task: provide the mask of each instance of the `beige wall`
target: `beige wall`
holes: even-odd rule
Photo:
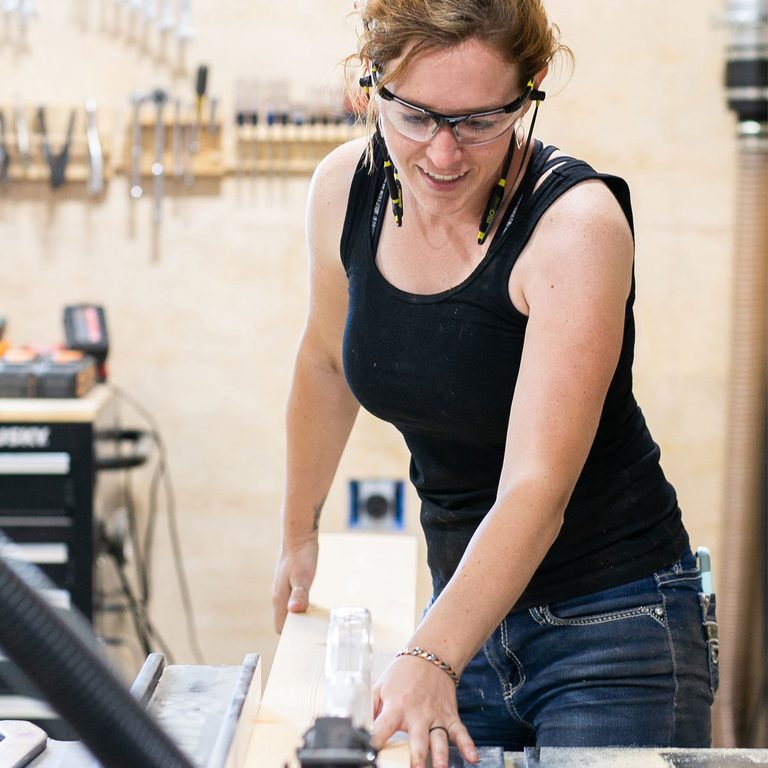
[[[93,204],[71,190],[52,196],[45,187],[20,186],[0,192],[0,312],[9,318],[9,337],[15,343],[59,341],[63,304],[87,300],[106,305],[112,340],[110,379],[154,411],[163,429],[175,486],[183,545],[205,657],[215,663],[238,663],[246,652],[260,651],[269,665],[276,641],[271,629],[269,591],[278,538],[278,511],[283,480],[283,413],[295,345],[303,323],[306,275],[302,217],[308,178],[245,181],[232,176],[212,195],[189,195],[167,202],[157,258],[152,255],[149,199],[130,208],[125,177],[114,178],[103,201]],[[624,2],[549,0],[548,9],[577,56],[572,76],[553,78],[540,114],[539,135],[602,169],[626,176],[633,189],[637,230],[637,394],[662,449],[665,468],[678,490],[694,543],[707,543],[717,552],[722,473],[734,143],[732,118],[725,109],[721,80],[723,36],[712,24],[719,0],[631,0]],[[353,46],[348,0],[239,0],[194,0],[196,38],[187,51],[188,73],[175,78],[171,66],[130,40],[110,1],[43,1],[23,46],[12,28],[0,29],[0,104],[10,104],[18,92],[27,103],[80,103],[89,94],[112,111],[116,137],[128,118],[127,96],[132,90],[171,85],[191,96],[192,71],[199,61],[211,65],[211,86],[221,94],[227,122],[232,114],[233,83],[239,78],[289,78],[298,98],[310,87],[327,88],[337,75],[336,62]],[[407,458],[394,430],[362,414],[326,507],[324,530],[344,527],[347,479],[368,476],[407,477]],[[156,622],[182,661],[190,659],[163,518],[156,548]],[[418,510],[411,494],[407,510],[409,528],[416,530]]]

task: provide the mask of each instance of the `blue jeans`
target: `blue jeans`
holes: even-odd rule
[[[466,668],[457,693],[461,718],[478,745],[494,745],[518,752],[526,746],[581,746],[708,747],[711,742],[710,709],[718,682],[715,600],[703,595],[695,557],[689,552],[680,561],[641,580],[576,598],[509,614]]]

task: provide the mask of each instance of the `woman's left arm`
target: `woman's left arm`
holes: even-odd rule
[[[621,351],[627,298],[632,280],[633,241],[628,223],[610,190],[601,181],[586,181],[564,194],[544,215],[514,269],[510,289],[514,304],[528,316],[523,353],[509,419],[507,445],[496,502],[476,531],[454,575],[408,643],[436,654],[459,674],[518,599],[557,536],[567,504],[593,442],[607,391]],[[467,761],[474,762],[474,745],[458,718],[454,683],[443,671],[419,658],[404,655],[393,661],[377,684],[374,743],[383,744],[397,729],[409,732],[411,766],[423,766],[430,746],[434,768],[447,766],[447,746],[439,731],[428,732],[433,725],[445,726]]]

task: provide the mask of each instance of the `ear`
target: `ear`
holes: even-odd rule
[[[548,73],[549,66],[546,63],[545,66],[533,76],[534,91],[539,91],[541,85]],[[527,101],[523,109],[523,115],[527,114],[528,111],[535,102],[533,99]],[[541,97],[539,101],[543,100],[545,94],[541,93]]]
[[[534,77],[534,84],[536,89],[540,88],[541,84],[547,75],[549,68],[548,62]]]

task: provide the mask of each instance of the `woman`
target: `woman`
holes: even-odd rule
[[[411,452],[411,478],[420,496],[435,597],[418,628],[376,684],[374,744],[382,745],[396,730],[408,731],[412,765],[446,766],[449,740],[473,763],[480,743],[520,750],[524,746],[706,746],[710,738],[709,712],[716,683],[716,657],[708,653],[704,621],[714,621],[713,603],[700,596],[701,582],[674,493],[659,467],[659,454],[632,394],[634,280],[632,218],[626,184],[531,138],[549,61],[563,50],[539,0],[369,0],[364,5],[360,50],[372,140],[343,145],[322,162],[313,179],[307,213],[312,285],[308,318],[298,354],[288,410],[288,481],[283,513],[283,542],[274,585],[275,622],[279,630],[288,611],[305,611],[316,564],[318,517],[359,404],[399,428]]]

